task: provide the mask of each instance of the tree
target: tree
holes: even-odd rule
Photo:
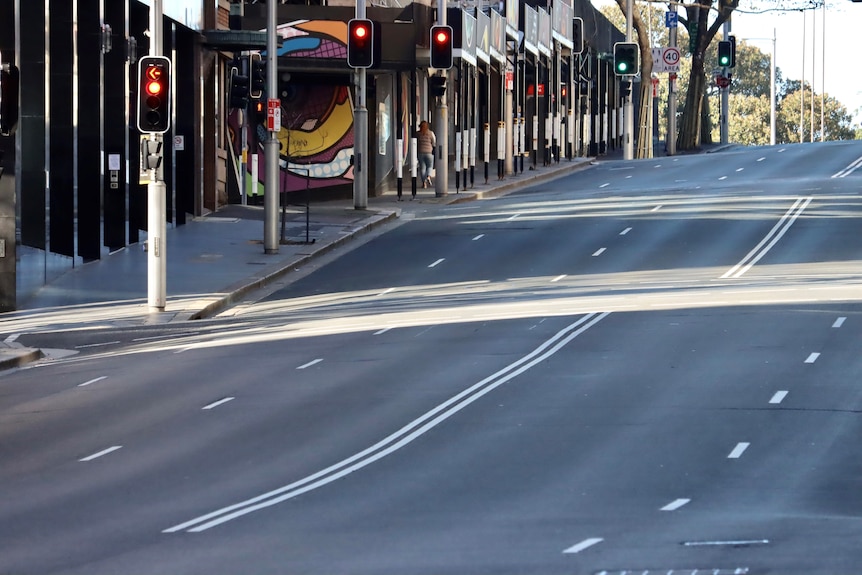
[[[812,93],[811,86],[806,84],[803,92],[798,89],[787,94],[781,103],[777,118],[777,143],[807,142],[812,141],[811,132],[811,98],[814,97],[814,130],[813,141],[821,140],[820,120],[821,116],[821,95]],[[852,117],[844,105],[834,98],[823,94],[823,111],[825,139],[830,140],[846,140],[855,139],[856,133]],[[805,99],[803,104],[801,98],[803,94]]]

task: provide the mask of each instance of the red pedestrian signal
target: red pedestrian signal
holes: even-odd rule
[[[436,25],[431,27],[430,40],[430,68],[447,70],[451,68],[453,64],[453,39],[451,26],[445,25]]]
[[[167,132],[170,127],[170,103],[171,99],[170,88],[170,60],[160,56],[146,56],[139,61],[139,74],[137,127],[143,133],[157,134]]]
[[[353,19],[348,22],[348,38],[347,53],[348,65],[352,68],[370,68],[378,64],[375,58],[375,43],[379,41],[375,37],[375,25],[371,20],[365,19]]]

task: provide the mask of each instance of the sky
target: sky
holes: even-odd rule
[[[816,94],[825,93],[841,102],[853,116],[857,126],[862,120],[862,75],[857,72],[842,72],[841,66],[851,58],[862,56],[862,43],[860,37],[859,25],[862,21],[862,3],[854,3],[849,0],[827,0],[824,17],[824,9],[788,12],[771,11],[757,14],[745,10],[746,0],[740,0],[741,8],[735,11],[731,23],[731,33],[767,54],[771,54],[773,31],[776,38],[776,66],[781,70],[782,78],[800,80],[804,76],[805,82],[813,86]],[[593,6],[616,5],[613,0],[592,0]],[[654,3],[655,8],[666,12],[666,4]],[[759,2],[761,6],[770,2]]]

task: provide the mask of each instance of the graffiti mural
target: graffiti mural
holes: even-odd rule
[[[280,191],[287,192],[321,189],[352,185],[354,175],[351,161],[354,146],[353,103],[349,85],[310,81],[296,75],[287,82],[281,82],[281,130],[277,135],[280,146]],[[303,20],[280,25],[278,31],[284,42],[278,53],[280,58],[291,58],[341,60],[346,65],[346,47],[347,23],[340,21],[313,21]],[[245,175],[249,196],[262,195],[265,171],[262,142],[266,135],[265,126],[257,126],[256,131],[249,127],[249,153],[259,152],[256,165],[249,159]],[[238,113],[231,112],[229,127],[235,153],[241,154],[241,143],[236,136],[240,130]]]

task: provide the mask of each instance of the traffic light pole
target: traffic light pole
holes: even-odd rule
[[[624,159],[630,160],[634,159],[633,146],[634,119],[633,106],[634,75],[626,79],[631,81],[630,88],[624,102]],[[627,0],[626,19],[626,42],[632,42],[633,12],[633,0]],[[636,69],[634,72],[639,73]]]
[[[156,166],[150,168],[148,187],[147,238],[148,284],[148,306],[151,311],[165,311],[166,301],[166,185],[163,178],[163,172],[160,165],[164,161],[158,161]],[[154,56],[162,56],[163,30],[162,26],[163,18],[162,0],[152,0],[151,4],[149,25],[150,35],[150,44],[149,55]],[[149,140],[157,155],[164,156],[164,136],[160,134],[149,134]]]
[[[354,109],[354,127],[355,131],[354,144],[354,184],[353,191],[354,207],[357,211],[367,209],[368,201],[368,116],[366,104],[366,80],[367,74],[365,68],[356,68],[354,77],[355,79],[356,95]],[[365,0],[357,0],[355,15],[357,19],[366,19]]]
[[[434,123],[433,127],[436,132],[436,145],[434,166],[435,168],[435,197],[445,197],[448,192],[448,144],[449,130],[447,97],[444,91],[444,95],[437,98],[436,103]],[[437,0],[437,25],[446,25],[447,0]],[[445,78],[448,73],[442,70],[441,75]]]
[[[729,86],[720,88],[721,99],[720,122],[720,143],[725,146],[729,141],[729,124],[728,120],[729,112],[729,93],[730,89]],[[729,40],[730,30],[730,21],[725,21],[723,25],[723,40]],[[728,77],[729,68],[725,67],[722,70],[722,76]]]
[[[264,196],[264,250],[266,254],[277,254],[279,250],[278,219],[279,197],[279,143],[275,132],[268,130],[264,144],[265,160],[266,164]],[[267,3],[267,98],[274,98],[278,92],[277,79],[277,61],[278,63],[276,36],[277,22],[277,2],[272,1]]]
[[[667,122],[666,148],[668,156],[674,156],[676,153],[676,140],[677,124],[676,120],[677,110],[677,86],[676,73],[672,72],[669,75],[668,113]],[[670,46],[675,48],[678,45],[677,26],[669,28]],[[669,10],[675,13],[677,12],[677,6],[674,2],[669,5]]]

